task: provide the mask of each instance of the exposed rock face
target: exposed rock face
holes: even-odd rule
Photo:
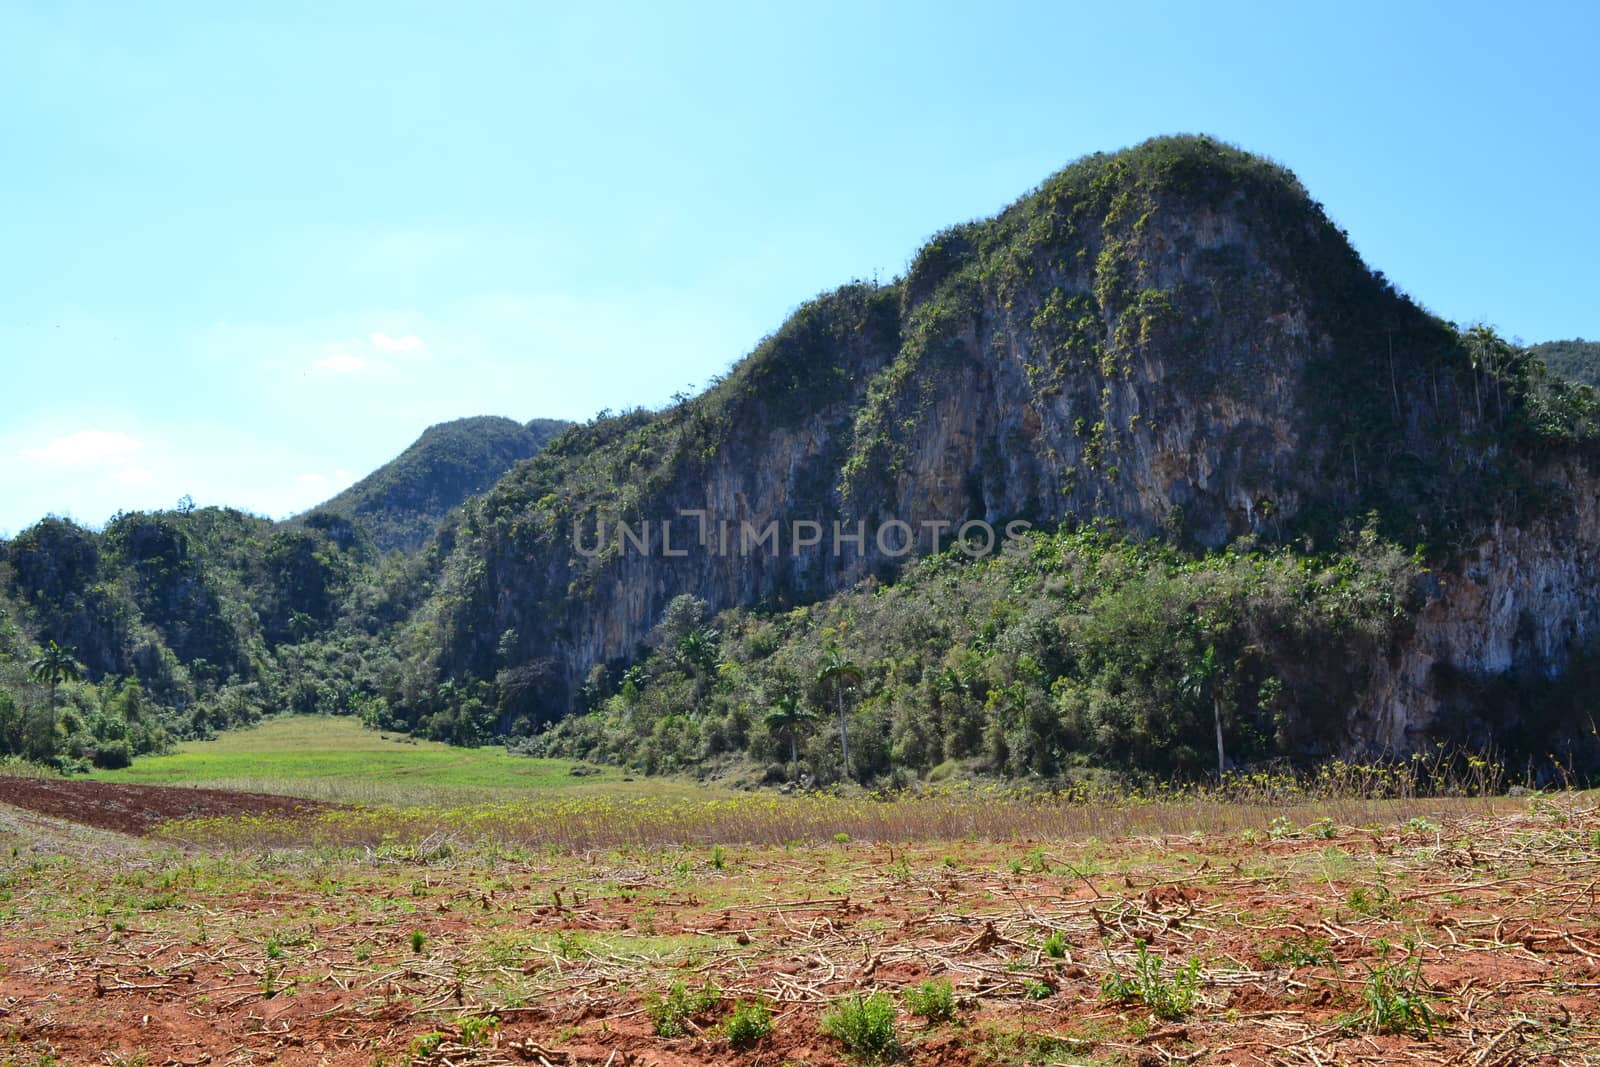
[[[1558,676],[1572,651],[1600,638],[1600,479],[1589,466],[1571,463],[1552,473],[1552,480],[1565,489],[1571,508],[1554,509],[1523,525],[1500,524],[1453,568],[1439,573],[1417,618],[1413,635],[1389,662],[1380,665],[1367,700],[1352,719],[1352,738],[1370,750],[1400,752],[1413,750],[1460,697],[1459,688],[1505,675]],[[1491,723],[1472,723],[1475,742],[1492,740]]]
[[[1214,549],[1242,536],[1328,548],[1339,527],[1375,509],[1396,538],[1482,546],[1456,571],[1443,572],[1408,644],[1376,671],[1371,697],[1350,721],[1351,745],[1404,748],[1448,699],[1437,683],[1440,663],[1465,671],[1560,670],[1572,641],[1597,632],[1595,475],[1575,460],[1551,475],[1577,503],[1511,526],[1481,486],[1505,478],[1506,453],[1494,440],[1497,418],[1456,335],[1367,271],[1345,238],[1286,172],[1201,138],[1090,159],[1064,171],[998,217],[939,234],[895,286],[852,286],[814,301],[707,395],[594,441],[587,455],[547,456],[507,478],[465,517],[456,558],[437,606],[437,670],[450,677],[519,673],[528,712],[541,719],[566,713],[591,666],[632,658],[672,597],[687,591],[717,608],[810,601],[898,563],[873,535],[892,519],[911,525],[919,554],[966,521],[1055,523],[1102,519]],[[617,547],[617,522],[650,523],[649,548]],[[740,537],[778,523],[778,551],[743,552]],[[850,534],[864,521],[865,546],[834,549],[834,523]],[[793,545],[795,523],[818,523],[820,544]]]

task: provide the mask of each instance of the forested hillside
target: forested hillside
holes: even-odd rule
[[[120,516],[99,533],[48,519],[2,548],[8,619],[0,676],[13,708],[6,750],[103,760],[96,737],[141,751],[276,710],[325,710],[463,745],[508,738],[516,749],[741,779],[882,782],[980,772],[1039,780],[1098,772],[1184,776],[1355,753],[1403,756],[1445,740],[1566,771],[1600,768],[1588,708],[1600,661],[1600,419],[1570,343],[1533,350],[1435,318],[1362,262],[1346,236],[1287,169],[1207,138],[1178,136],[1076,161],[996,216],[939,232],[890,284],[855,282],[808,302],[702,395],[569,427],[478,418],[434,427],[400,458],[300,520],[283,525],[220,509]],[[1008,532],[980,552],[969,523]]]
[[[401,456],[334,500],[294,521],[279,523],[231,509],[211,508],[120,514],[98,531],[49,517],[0,546],[0,756],[108,766],[163,747],[173,738],[198,737],[282,711],[359,713],[376,698],[382,673],[394,658],[395,629],[427,596],[451,535],[450,511],[517,461],[532,455],[567,424],[541,419],[524,426],[508,419],[481,418],[434,426]]]
[[[1532,347],[1531,352],[1542,361],[1556,374],[1569,381],[1595,388],[1600,388],[1600,342],[1576,340],[1546,342]]]
[[[1507,692],[1539,687],[1580,659],[1600,626],[1590,584],[1600,566],[1600,520],[1593,514],[1595,399],[1486,327],[1463,330],[1428,314],[1362,263],[1347,239],[1287,170],[1205,138],[1170,138],[1077,162],[994,218],[939,233],[891,285],[853,284],[810,302],[705,394],[655,412],[594,421],[514,472],[467,509],[435,598],[410,624],[399,688],[385,694],[391,723],[447,734],[463,719],[516,733],[563,720],[539,745],[655,765],[698,766],[731,753],[770,759],[777,752],[761,725],[785,700],[837,718],[837,686],[816,676],[830,648],[853,663],[843,731],[807,727],[811,774],[838,777],[850,733],[861,774],[923,773],[956,756],[996,771],[1052,773],[1073,762],[1193,769],[1206,745],[1203,709],[1238,734],[1235,757],[1307,759],[1332,751],[1408,751],[1447,734],[1506,746],[1536,734]],[[950,575],[959,603],[994,604],[999,619],[944,622],[900,582],[906,563],[872,537],[836,553],[826,540],[754,554],[696,542],[704,519],[754,525],[907,523],[917,534],[914,557],[934,550],[929,528],[1026,520],[1042,530],[1102,529],[1117,548],[1065,554],[1041,583],[1075,591],[1054,602],[1002,564]],[[873,637],[851,647],[849,618],[813,629],[792,622],[864,602],[850,589],[865,579],[888,591]],[[1144,551],[1157,552],[1173,582],[1105,582],[1095,568]],[[1345,589],[1386,588],[1395,569],[1376,560],[1412,560],[1409,579],[1379,606],[1292,576],[1349,576]],[[700,603],[694,654],[673,649],[683,624],[659,628],[685,596]],[[614,535],[655,523],[642,552]],[[978,643],[983,677],[952,669]],[[1217,602],[1198,574],[1241,590]],[[735,639],[750,625],[766,634],[752,646]],[[1033,630],[1011,630],[1010,619],[1036,616]],[[927,632],[908,649],[897,635]]]
[[[337,515],[361,523],[380,551],[417,549],[430,537],[446,514],[467,498],[488,488],[516,463],[530,457],[571,424],[561,420],[537,419],[524,425],[507,418],[477,416],[432,426],[398,457],[314,510],[318,513]]]

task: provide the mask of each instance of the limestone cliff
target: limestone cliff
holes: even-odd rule
[[[630,660],[675,594],[693,593],[713,607],[786,605],[821,598],[869,574],[891,577],[900,560],[872,535],[896,519],[912,526],[921,553],[968,519],[1056,524],[1111,519],[1133,532],[1213,549],[1245,536],[1317,550],[1331,545],[1340,529],[1374,512],[1391,538],[1429,548],[1436,584],[1394,662],[1376,666],[1367,701],[1351,711],[1350,744],[1404,747],[1453,699],[1442,670],[1559,672],[1573,643],[1595,634],[1595,467],[1569,447],[1526,433],[1527,413],[1453,327],[1426,314],[1364,265],[1346,238],[1287,171],[1206,138],[1172,138],[1073,164],[995,218],[942,232],[919,253],[906,277],[888,286],[855,284],[811,302],[706,394],[662,411],[602,420],[570,433],[466,510],[442,588],[418,629],[413,693],[437,678],[495,679],[505,711],[546,719],[566,714],[591,666]],[[779,551],[740,552],[742,531],[779,522]],[[616,537],[620,523],[651,531],[644,551]],[[820,543],[791,545],[794,523],[817,523]],[[868,535],[835,553],[833,526]]]
[[[1493,523],[1479,543],[1431,581],[1411,637],[1377,672],[1365,701],[1352,718],[1352,736],[1375,750],[1410,751],[1444,725],[1449,733],[1479,745],[1492,744],[1503,724],[1494,707],[1472,699],[1472,691],[1500,679],[1560,676],[1574,650],[1587,649],[1600,635],[1600,480],[1593,466],[1572,462],[1548,473],[1562,491],[1559,503],[1524,521]],[[1471,717],[1465,724],[1442,723],[1440,718],[1464,711]],[[1542,740],[1547,752],[1561,747],[1562,739],[1553,735]]]

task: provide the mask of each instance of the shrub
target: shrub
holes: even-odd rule
[[[98,742],[93,751],[92,760],[95,767],[103,769],[119,769],[128,767],[132,761],[132,751],[127,741],[123,740]]]
[[[1191,1011],[1198,999],[1199,977],[1199,961],[1193,959],[1178,968],[1170,979],[1163,976],[1164,962],[1160,957],[1149,952],[1143,940],[1137,944],[1137,957],[1131,974],[1116,972],[1107,975],[1102,982],[1102,992],[1110,1000],[1143,1002],[1159,1019],[1171,1021],[1181,1019]]]
[[[952,983],[944,979],[929,979],[905,990],[905,1000],[908,1011],[931,1022],[946,1021],[954,1017],[956,1010]]]
[[[899,1054],[899,1044],[895,1029],[895,1006],[885,993],[876,993],[867,997],[851,996],[837,1002],[821,1017],[820,1026],[822,1033],[840,1042],[848,1052],[870,1061],[883,1061],[892,1059]]]
[[[688,1022],[695,1016],[708,1012],[718,1004],[721,994],[719,989],[708,980],[700,989],[690,989],[683,982],[674,983],[665,995],[654,994],[646,999],[646,1012],[652,1021],[654,1033],[663,1038],[681,1037],[688,1033]]]
[[[724,1032],[733,1046],[741,1048],[751,1045],[768,1036],[772,1029],[772,1011],[763,1001],[738,1001],[724,1024]]]

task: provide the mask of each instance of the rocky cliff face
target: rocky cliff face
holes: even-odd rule
[[[1559,505],[1520,523],[1497,523],[1454,566],[1434,574],[1411,636],[1389,661],[1380,664],[1364,702],[1351,719],[1352,739],[1368,750],[1411,752],[1442,726],[1477,746],[1494,742],[1498,722],[1485,719],[1471,693],[1503,678],[1555,678],[1563,672],[1574,649],[1584,649],[1600,638],[1600,480],[1592,466],[1573,462],[1547,472],[1549,483],[1560,487]],[[1469,717],[1464,725],[1441,721],[1461,712]],[[1545,741],[1551,751],[1559,745],[1552,736]]]
[[[1393,538],[1446,550],[1475,545],[1458,568],[1443,571],[1407,645],[1385,666],[1352,721],[1352,743],[1403,747],[1449,700],[1439,681],[1441,663],[1466,671],[1559,670],[1573,641],[1596,632],[1594,472],[1576,460],[1536,476],[1565,486],[1568,503],[1497,525],[1506,480],[1530,476],[1497,433],[1507,418],[1503,397],[1495,408],[1457,332],[1421,311],[1363,265],[1344,236],[1285,171],[1202,138],[1166,140],[1075,164],[994,219],[943,232],[920,253],[906,279],[886,287],[855,285],[814,301],[707,394],[655,416],[596,425],[503,481],[465,516],[454,560],[428,623],[429,671],[453,678],[499,678],[522,712],[542,719],[566,713],[591,666],[630,659],[674,595],[690,592],[715,608],[807,602],[898,566],[899,530],[882,544],[874,534],[896,519],[910,525],[920,554],[968,520],[1046,524],[1110,519],[1135,532],[1215,548],[1241,537],[1327,548],[1342,524],[1375,510]],[[777,522],[778,550],[748,552],[744,538]],[[618,537],[620,524],[648,531],[645,549]],[[835,547],[835,523],[866,538]],[[818,544],[794,544],[799,529],[822,532]]]

